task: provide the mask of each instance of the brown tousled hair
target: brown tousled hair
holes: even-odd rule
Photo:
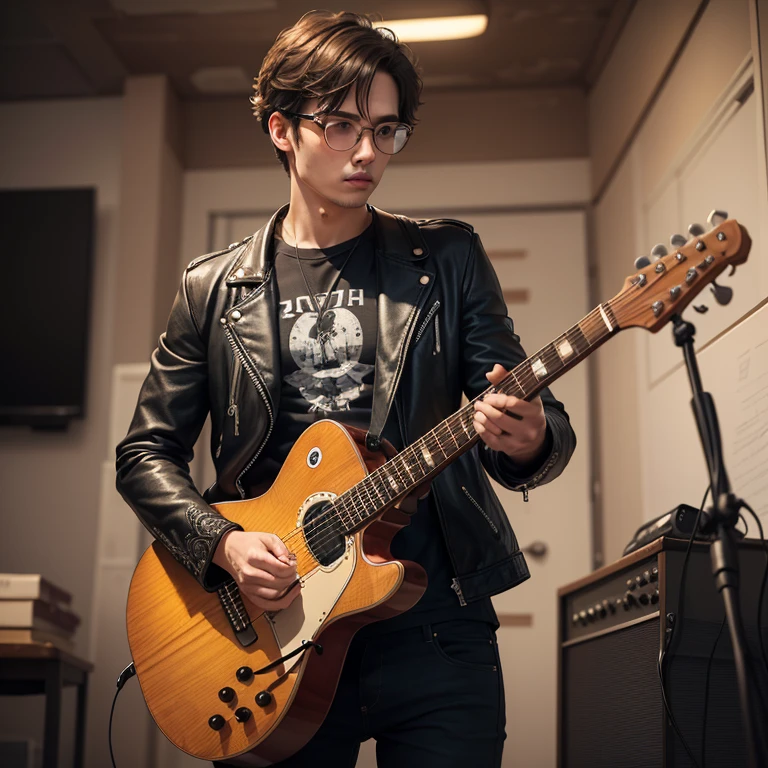
[[[360,115],[365,115],[372,82],[377,70],[386,71],[394,78],[399,94],[399,120],[415,126],[415,113],[420,103],[422,84],[415,58],[409,48],[398,40],[393,32],[385,28],[375,29],[367,16],[349,12],[311,11],[303,16],[295,25],[282,31],[267,54],[253,86],[255,93],[250,99],[254,114],[260,122],[265,133],[269,132],[268,121],[272,113],[279,109],[300,112],[305,101],[314,98],[318,99],[318,112],[334,112],[343,103],[352,85],[357,84],[356,101]],[[275,147],[277,157],[286,172],[290,174],[287,153]],[[291,118],[294,134],[298,138],[299,118]]]

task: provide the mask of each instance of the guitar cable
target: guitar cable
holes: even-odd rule
[[[112,744],[112,726],[115,707],[118,695],[127,681],[136,674],[136,669],[132,660],[129,665],[125,667],[118,677],[116,683],[117,689],[112,704],[109,718],[108,735],[108,739],[110,756],[113,768],[116,768]]]

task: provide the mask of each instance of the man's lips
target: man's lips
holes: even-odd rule
[[[345,182],[349,183],[354,186],[359,187],[364,187],[372,183],[372,177],[367,174],[363,173],[357,173],[345,179]]]

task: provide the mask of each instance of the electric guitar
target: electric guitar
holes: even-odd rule
[[[249,530],[276,533],[297,557],[297,570],[304,589],[288,608],[274,613],[260,611],[240,594],[233,580],[214,593],[205,592],[159,541],[152,544],[139,561],[130,586],[127,609],[128,638],[136,671],[148,707],[159,728],[180,749],[202,760],[221,760],[244,766],[267,766],[291,756],[318,730],[331,704],[350,641],[357,630],[365,624],[404,612],[415,604],[426,589],[425,571],[416,563],[393,560],[388,546],[409,518],[395,506],[417,487],[430,480],[480,439],[473,427],[474,406],[470,402],[400,453],[389,458],[365,450],[364,434],[327,419],[311,425],[294,445],[270,490],[256,498],[213,505],[226,517]],[[752,241],[744,228],[725,214],[712,212],[709,231],[691,228],[692,238],[673,237],[674,251],[646,264],[626,280],[621,291],[512,370],[502,382],[479,396],[498,391],[528,400],[624,328],[641,327],[656,333],[672,316],[678,314],[729,266],[733,269],[746,261]]]

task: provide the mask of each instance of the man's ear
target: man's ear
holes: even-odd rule
[[[268,122],[269,134],[274,145],[279,149],[287,153],[293,151],[293,147],[289,135],[291,125],[289,120],[284,116],[277,112],[273,112],[270,116]]]

